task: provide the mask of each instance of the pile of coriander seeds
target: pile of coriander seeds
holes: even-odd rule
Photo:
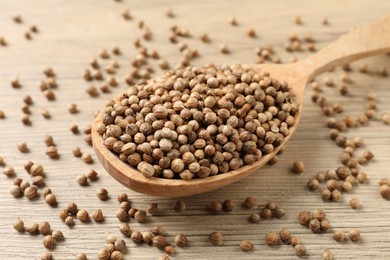
[[[195,178],[204,178],[237,169],[244,166],[253,164],[281,144],[289,133],[289,128],[296,122],[294,117],[298,110],[298,104],[287,83],[271,78],[268,72],[257,73],[237,65],[230,66],[226,65],[216,66],[210,65],[206,67],[188,67],[165,73],[161,78],[138,84],[127,89],[123,95],[116,99],[107,102],[102,122],[97,126],[97,130],[103,137],[105,146],[118,155],[119,159],[138,169],[145,177],[157,177],[189,180]]]

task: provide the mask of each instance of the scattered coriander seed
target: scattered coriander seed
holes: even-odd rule
[[[333,260],[333,253],[329,250],[327,249],[323,251],[322,255],[322,259],[325,260]]]
[[[242,240],[240,244],[240,246],[241,250],[247,252],[252,250],[254,246],[253,247],[253,243],[248,240]]]
[[[269,246],[273,246],[279,244],[279,236],[276,232],[270,231],[272,232],[267,233],[265,240],[267,245]]]
[[[82,161],[88,164],[92,164],[93,163],[93,159],[91,155],[92,154],[87,153],[83,153],[81,157]]]
[[[46,153],[49,157],[49,158],[54,159],[58,159],[59,157],[58,151],[56,147],[54,146],[49,146],[48,148],[47,146]]]
[[[146,221],[146,212],[142,210],[138,210],[134,215],[134,219],[138,222],[142,223]]]
[[[59,212],[58,216],[59,214],[60,219],[62,219],[64,221],[69,214],[69,211],[67,209],[63,209]]]
[[[137,231],[133,231],[130,236],[131,240],[135,243],[138,244],[142,243],[143,239],[141,232]]]
[[[221,44],[219,47],[219,49],[222,54],[226,54],[230,53],[230,51],[227,45],[225,44]]]
[[[312,218],[317,220],[322,221],[324,218],[325,220],[326,214],[324,211],[325,210],[319,209],[315,209],[312,214]]]
[[[103,200],[107,200],[109,199],[108,192],[105,188],[100,188],[96,190],[96,194],[99,199],[105,201]]]
[[[254,29],[253,28],[249,28],[246,33],[248,36],[252,38],[256,37],[256,33]]]
[[[68,105],[68,109],[69,113],[74,114],[79,112],[77,105],[77,104],[72,103]]]
[[[332,192],[328,189],[326,188],[322,190],[321,194],[321,198],[325,201],[329,201],[331,198]]]
[[[123,222],[127,222],[129,218],[129,217],[128,213],[124,210],[120,208],[117,210],[116,217],[117,217],[119,221]]]
[[[300,257],[302,257],[306,255],[307,253],[305,246],[302,244],[297,244],[294,248],[295,254]]]
[[[94,181],[98,180],[99,176],[98,178],[98,174],[95,170],[91,169],[86,175],[87,177],[90,181]]]
[[[88,179],[83,173],[81,176],[80,174],[77,178],[77,183],[81,186],[88,186],[89,184]]]
[[[98,257],[98,260],[109,260],[111,255],[110,251],[108,249],[104,248],[105,249],[100,250],[97,257]]]
[[[184,201],[177,201],[175,205],[174,210],[177,212],[184,212],[186,208],[186,205]]]
[[[174,247],[170,245],[167,245],[164,249],[165,253],[167,253],[167,255],[172,255],[176,253],[176,251]]]
[[[69,216],[65,218],[64,222],[67,226],[71,226],[70,227],[74,225],[74,220],[72,216]]]
[[[89,222],[90,220],[89,213],[85,210],[80,210],[76,213],[78,214],[76,215],[78,219],[82,222]]]
[[[20,88],[21,86],[20,82],[18,78],[13,78],[11,81],[11,86],[14,88]]]
[[[44,144],[45,142],[46,146],[54,146],[55,144],[54,145],[54,140],[52,136],[50,135],[46,135],[44,139]]]
[[[41,260],[52,260],[54,259],[52,253],[48,252],[46,252],[41,255]]]
[[[76,215],[78,211],[78,207],[76,203],[72,202],[70,202],[67,204],[67,208],[66,208],[69,213],[73,215]]]
[[[87,260],[87,257],[85,253],[78,253],[76,256],[76,260]]]
[[[337,202],[341,200],[342,196],[341,192],[339,192],[341,191],[336,189],[331,192],[331,197],[334,202]]]
[[[216,246],[221,245],[222,245],[223,241],[223,236],[221,232],[212,232],[209,236],[208,238],[211,243]]]
[[[7,42],[4,37],[1,37],[0,35],[0,46],[7,46]]]
[[[9,167],[5,167],[3,171],[3,174],[8,177],[13,177],[15,175],[15,171],[13,167],[7,166]]]
[[[17,198],[22,197],[23,193],[19,185],[12,185],[10,189],[10,193],[13,197]]]
[[[95,209],[97,210],[93,210],[92,215],[92,217],[94,221],[99,223],[104,222],[104,217],[103,213],[101,209]]]
[[[110,234],[111,235],[107,235],[105,240],[107,244],[114,244],[116,240],[116,237],[115,236]]]
[[[151,203],[149,204],[148,204],[147,208],[147,212],[152,215],[156,215],[158,212],[158,204],[156,203]]]
[[[315,233],[320,233],[321,231],[321,221],[320,221],[316,219],[311,219],[309,223],[309,227],[312,232]]]
[[[31,125],[31,123],[29,115],[25,114],[23,116],[22,114],[21,120],[24,125]]]
[[[29,151],[29,149],[26,143],[24,142],[22,142],[17,145],[17,146],[20,152],[24,153],[28,153]]]
[[[121,223],[119,227],[120,232],[125,236],[128,237],[130,237],[131,233],[131,229],[128,223]]]
[[[227,212],[231,212],[233,210],[234,206],[234,204],[232,200],[228,199],[226,200],[222,203],[222,205],[223,211]]]
[[[19,219],[21,218],[16,218],[13,224],[14,229],[19,232],[21,233],[25,231],[24,223],[23,220]]]
[[[292,235],[291,235],[290,231],[289,231],[286,229],[282,229],[279,233],[279,237],[282,242],[286,244],[290,244],[291,242]]]
[[[356,229],[351,229],[348,231],[348,235],[349,239],[353,242],[356,242],[360,240],[360,232]]]
[[[254,223],[258,223],[262,220],[261,219],[260,215],[256,213],[252,213],[249,217],[250,218],[248,218],[250,222]]]
[[[299,174],[303,172],[304,170],[304,163],[301,161],[295,161],[293,164],[292,168],[291,169],[293,173]]]
[[[79,129],[77,124],[73,123],[74,124],[71,124],[69,128],[72,133],[74,134],[78,134],[79,133]]]
[[[251,196],[250,196],[246,198],[243,204],[244,207],[249,209],[255,207],[257,203],[257,199],[255,197]]]
[[[296,16],[294,19],[295,24],[298,25],[302,25],[303,23],[301,17],[302,16]]]
[[[51,117],[51,115],[48,109],[42,109],[41,114],[45,119],[50,119]]]
[[[333,236],[332,236],[335,241],[340,242],[344,241],[345,240],[345,236],[344,232],[339,230],[336,230],[333,232]]]
[[[164,230],[162,226],[154,226],[150,231],[155,235],[160,235],[162,234]]]
[[[44,197],[45,201],[49,206],[53,207],[57,206],[57,202],[56,197],[54,194],[50,193],[51,194],[48,194]]]
[[[303,211],[299,213],[298,218],[298,222],[302,225],[308,226],[311,219],[312,219],[312,215],[311,212],[307,211]]]
[[[51,249],[55,247],[55,242],[54,238],[50,235],[48,235],[44,237],[43,240],[43,244],[46,248]]]
[[[122,239],[116,239],[115,243],[114,241],[114,246],[115,250],[119,251],[123,253],[126,251],[126,242]]]
[[[82,155],[81,151],[79,147],[74,147],[72,150],[73,155],[76,157],[81,157]]]
[[[264,208],[260,213],[261,218],[267,219],[271,218],[273,214],[272,210],[268,209],[269,208]]]
[[[39,233],[39,225],[36,223],[34,223],[28,226],[25,226],[26,231],[30,234],[33,235],[38,235]]]
[[[64,236],[62,232],[59,230],[55,230],[52,232],[52,236],[56,241],[60,241],[64,240]]]
[[[380,187],[380,191],[379,189],[381,196],[385,199],[390,200],[390,186],[386,185],[381,185]]]
[[[229,22],[232,26],[236,26],[238,24],[236,18],[235,17],[231,17],[229,18]]]
[[[33,200],[37,198],[38,194],[37,187],[33,185],[31,185],[25,189],[24,192],[24,196],[28,198],[29,200]]]
[[[216,214],[220,214],[222,211],[223,210],[222,203],[218,201],[213,201],[215,202],[211,202],[210,206],[209,204],[209,209],[211,213]]]
[[[133,218],[135,214],[135,213],[139,210],[135,208],[131,208],[128,210],[128,214],[130,218],[131,216]]]
[[[46,221],[44,221],[39,224],[39,231],[41,235],[50,235],[52,233],[50,224]]]
[[[307,188],[312,191],[316,190],[319,186],[319,181],[317,179],[313,178],[314,179],[310,179],[307,183]]]
[[[180,247],[184,247],[188,246],[188,242],[187,237],[183,234],[178,234],[180,235],[176,235],[174,241],[176,245]]]
[[[158,235],[154,237],[153,237],[152,241],[153,245],[154,246],[160,249],[164,249],[168,244],[165,238],[166,237],[160,236],[162,235]]]
[[[292,236],[291,239],[291,245],[294,247],[299,244],[301,244],[301,240],[300,238],[296,236]]]

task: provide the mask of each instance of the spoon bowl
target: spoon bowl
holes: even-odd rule
[[[182,179],[167,179],[156,177],[146,178],[138,171],[122,161],[113,153],[104,146],[103,137],[98,133],[96,128],[99,123],[101,123],[105,113],[104,108],[97,116],[92,126],[92,140],[94,149],[98,158],[108,173],[123,185],[135,191],[146,194],[157,196],[172,197],[187,196],[211,191],[223,187],[239,180],[255,172],[268,162],[272,158],[274,157],[292,136],[296,130],[301,116],[305,87],[309,81],[317,75],[336,66],[348,63],[352,61],[366,57],[380,54],[390,52],[390,17],[386,17],[365,26],[352,30],[347,34],[341,37],[324,49],[305,59],[291,64],[249,64],[243,66],[259,72],[264,71],[269,72],[272,78],[278,79],[286,81],[296,96],[299,109],[295,116],[295,125],[289,128],[290,132],[285,138],[282,144],[276,147],[273,152],[265,155],[259,160],[251,165],[247,165],[235,170],[202,179],[180,180]]]

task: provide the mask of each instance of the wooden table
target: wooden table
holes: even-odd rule
[[[310,100],[312,92],[308,90],[300,127],[281,156],[278,164],[266,167],[244,180],[217,191],[187,198],[158,198],[135,193],[121,186],[105,172],[95,157],[94,164],[88,165],[72,155],[72,148],[79,145],[83,152],[93,153],[93,149],[83,141],[83,134],[73,135],[68,128],[74,122],[82,129],[91,124],[95,113],[103,106],[104,101],[117,95],[125,89],[124,77],[131,71],[130,62],[138,54],[133,44],[135,39],[142,38],[138,25],[141,20],[152,30],[152,41],[140,41],[150,50],[155,50],[174,67],[181,59],[178,47],[169,41],[170,27],[176,25],[191,32],[192,38],[178,38],[194,49],[198,49],[201,56],[193,61],[193,66],[209,63],[254,63],[258,59],[254,51],[256,47],[262,47],[272,44],[276,54],[284,62],[310,55],[309,51],[289,53],[282,49],[290,34],[297,33],[301,38],[307,33],[312,33],[317,48],[323,47],[350,29],[389,14],[390,1],[295,1],[167,1],[99,1],[29,0],[25,1],[1,0],[0,33],[8,43],[7,47],[0,47],[0,109],[6,113],[6,119],[0,119],[1,136],[0,153],[7,165],[15,168],[17,177],[30,181],[30,177],[22,166],[29,160],[42,164],[46,174],[46,185],[56,194],[59,204],[55,209],[48,206],[41,195],[36,201],[30,201],[25,198],[15,199],[8,193],[13,180],[1,174],[0,189],[0,259],[40,259],[40,255],[48,250],[42,246],[42,237],[16,233],[11,224],[18,216],[28,224],[49,221],[53,229],[62,230],[66,241],[58,243],[53,253],[55,259],[75,259],[76,253],[85,252],[89,259],[96,259],[98,251],[103,248],[108,233],[123,238],[118,229],[119,222],[115,216],[118,205],[116,195],[127,192],[134,208],[145,209],[148,203],[155,202],[159,204],[159,216],[149,216],[146,224],[129,221],[133,230],[145,231],[155,225],[163,225],[168,240],[172,243],[175,235],[182,233],[188,235],[189,247],[181,249],[172,258],[185,259],[297,259],[291,246],[285,245],[272,247],[265,246],[265,233],[286,228],[299,237],[308,250],[309,259],[319,259],[324,249],[330,249],[338,259],[390,259],[390,202],[380,197],[378,180],[389,176],[390,160],[390,128],[379,121],[380,115],[390,110],[389,78],[378,76],[376,72],[385,65],[389,69],[389,56],[380,56],[352,64],[353,71],[349,73],[354,83],[348,83],[350,94],[345,97],[339,95],[337,89],[343,83],[340,78],[343,72],[340,68],[316,80],[323,86],[324,77],[333,77],[336,87],[322,87],[329,102],[343,104],[344,112],[338,118],[348,115],[358,116],[365,111],[367,93],[374,92],[378,94],[377,115],[368,125],[348,130],[345,134],[349,137],[363,137],[366,147],[357,149],[357,156],[369,148],[376,156],[370,165],[360,167],[368,176],[368,182],[354,187],[352,194],[343,193],[341,202],[323,202],[318,191],[307,191],[306,182],[319,171],[334,169],[340,165],[338,158],[342,150],[329,139],[326,118],[319,107]],[[92,59],[97,58],[101,49],[111,50],[113,46],[119,46],[124,55],[110,57],[117,60],[121,66],[115,76],[120,85],[107,94],[101,93],[97,98],[90,98],[85,89],[92,84],[100,86],[100,82],[84,82],[82,75]],[[91,213],[93,209],[101,208],[106,218],[104,224],[76,222],[74,228],[69,228],[58,218],[58,212],[71,201]],[[259,207],[272,200],[285,210],[286,214],[282,219],[266,219],[257,224],[248,223],[247,216],[261,209],[248,210],[241,207],[242,201],[249,195],[257,196]],[[331,230],[322,234],[313,234],[309,229],[297,223],[297,214],[303,210],[313,210],[319,208],[324,209],[332,226]],[[147,245],[136,246],[129,238],[125,238],[128,249],[124,259],[156,259],[165,253]],[[40,91],[39,84],[45,77],[42,71],[48,67],[53,67],[59,88],[55,89],[56,101],[48,101]],[[361,231],[361,241],[340,243],[332,240],[332,230],[340,229],[347,232],[352,227]],[[231,198],[236,206],[232,212],[215,216],[208,213],[207,206],[213,201],[222,201]],[[25,95],[30,95],[35,103],[31,107],[31,126],[24,126],[20,120]],[[46,134],[52,135],[60,155],[59,160],[51,160],[45,153],[46,148],[43,139]],[[86,187],[78,186],[76,177],[87,172],[94,168],[99,174],[99,180]],[[223,246],[212,246],[208,241],[208,233],[219,230],[225,235]],[[305,172],[300,175],[290,174],[291,163],[301,159],[305,164]],[[243,253],[238,245],[242,239],[250,239],[255,245],[253,252]],[[109,191],[110,200],[101,202],[94,193],[102,186]],[[187,209],[184,213],[173,212],[173,206],[178,199],[186,201]],[[349,207],[349,201],[353,196],[360,199],[363,208],[354,210]],[[26,40],[24,34],[33,25],[37,25],[39,34],[32,33],[32,40]],[[18,151],[17,144],[25,141],[31,152],[23,154]],[[77,103],[80,112],[72,115],[67,111],[69,103]],[[10,78],[19,77],[22,86],[18,89],[11,88]],[[227,44],[232,53],[226,55],[219,52],[220,44]],[[198,36],[207,32],[212,42],[206,44],[201,42]],[[368,64],[370,73],[362,74],[357,70],[361,64]],[[120,16],[128,8],[134,19],[126,21]],[[43,118],[40,113],[46,107],[53,117],[48,120]],[[10,18],[17,13],[21,15],[23,23],[17,24]],[[250,27],[256,31],[257,38],[250,38],[245,34]],[[154,76],[161,74],[156,61],[150,60],[150,65],[157,70]],[[170,19],[164,14],[170,7],[176,16]],[[228,17],[236,17],[238,26],[230,26]],[[294,20],[300,14],[303,23],[300,27]],[[321,25],[324,18],[329,20],[329,26]],[[109,60],[102,60],[100,64],[109,64]]]

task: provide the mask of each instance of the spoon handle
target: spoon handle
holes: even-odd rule
[[[337,40],[315,54],[302,61],[302,62],[309,71],[310,79],[336,66],[348,63],[358,59],[390,52],[390,16],[375,21],[364,26],[352,29],[350,32],[342,36]]]

